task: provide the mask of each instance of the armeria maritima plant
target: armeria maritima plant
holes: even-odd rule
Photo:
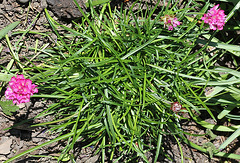
[[[23,75],[17,75],[17,77],[12,77],[9,83],[9,86],[5,92],[6,99],[8,100],[12,100],[14,104],[15,103],[19,104],[22,103],[26,103],[30,101],[30,96],[34,95],[33,94],[38,92],[37,85],[31,83],[33,82],[29,79],[25,79]]]

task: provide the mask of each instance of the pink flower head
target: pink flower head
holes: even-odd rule
[[[8,100],[12,100],[14,104],[15,103],[19,104],[22,103],[26,103],[30,101],[30,96],[34,95],[33,94],[38,92],[37,85],[31,83],[33,82],[29,79],[25,79],[23,75],[17,75],[17,77],[12,77],[9,83],[9,86],[5,92],[6,99]]]
[[[209,24],[211,30],[222,30],[224,25],[225,25],[226,17],[225,13],[224,15],[224,10],[218,9],[217,9],[219,6],[219,4],[215,6],[209,10],[207,14],[204,14],[204,15],[201,19],[205,21],[203,22]]]
[[[164,27],[168,27],[168,30],[171,31],[172,31],[174,27],[176,27],[182,23],[178,21],[178,20],[175,16],[171,15],[166,15],[162,17],[161,18],[164,23]]]
[[[182,109],[182,105],[178,102],[174,102],[174,104],[173,102],[170,109],[174,112],[177,112],[181,110]]]

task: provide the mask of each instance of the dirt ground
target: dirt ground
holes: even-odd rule
[[[33,123],[40,123],[49,121],[54,118],[49,116],[35,119],[30,123],[24,124],[10,130],[4,130],[4,129],[24,120],[34,117],[47,108],[52,102],[51,100],[32,98],[32,102],[21,105],[21,109],[12,116],[8,116],[3,113],[1,109],[0,110],[0,163],[26,150],[57,137],[57,135],[50,133],[48,129],[42,127],[34,128],[28,127]],[[29,25],[40,11],[41,2],[37,0],[32,0],[30,4],[28,3],[23,4],[18,2],[15,0],[0,0],[0,29],[2,29],[12,22],[21,21],[20,25],[13,31],[15,31],[19,29],[26,30]],[[26,155],[15,161],[19,163],[34,162],[46,162],[53,163],[58,161],[54,157],[59,156],[66,142],[61,141],[40,149],[31,153],[31,155]],[[215,158],[210,159],[209,155],[200,152],[190,147],[183,143],[181,143],[184,156],[185,162],[194,163],[192,162],[200,163],[230,162],[239,162],[236,160],[228,160],[221,158]],[[159,156],[161,157],[159,162],[181,162],[181,155],[176,140],[171,135],[165,135],[164,138],[163,144],[166,154],[174,161],[169,161],[165,156]],[[91,147],[84,149],[79,148],[79,153],[76,162],[79,163],[85,162],[86,163],[100,162],[99,160],[100,156],[94,154],[95,147]],[[26,35],[24,39],[26,47],[34,47],[37,38],[40,47],[51,41],[47,37],[43,38],[38,35]],[[32,30],[43,32],[51,31],[44,13],[42,12],[32,28]],[[187,121],[182,121],[182,128],[186,131],[197,134],[204,134],[206,131],[194,122],[185,120]],[[0,47],[3,46],[3,49],[0,55],[0,64],[5,67],[11,58],[4,38],[0,43]],[[196,144],[201,145],[209,141],[209,137],[199,137],[187,136],[189,140]],[[232,152],[240,155],[239,140],[235,140],[229,147],[227,152]],[[212,143],[218,148],[228,135],[223,135],[217,137]],[[27,48],[21,50],[20,60],[22,55],[23,56],[27,57],[33,54],[33,51],[28,50]],[[49,11],[50,15],[56,20],[66,24],[68,23],[57,16],[60,16]],[[150,162],[152,162],[154,158],[154,154],[150,152],[146,154]],[[12,43],[16,42],[19,36],[11,36],[11,32],[9,36]],[[44,155],[49,157],[35,157],[32,155]],[[1,96],[3,96],[5,92],[1,92]],[[53,39],[57,37],[52,34]],[[211,119],[207,119],[206,120],[211,121]],[[107,159],[106,162],[110,162]]]

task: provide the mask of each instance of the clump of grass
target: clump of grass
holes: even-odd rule
[[[11,161],[23,155],[60,140],[66,139],[67,143],[58,160],[69,159],[74,161],[74,145],[81,141],[87,142],[84,147],[96,146],[96,153],[101,153],[101,160],[103,163],[107,155],[109,160],[128,161],[133,161],[140,158],[148,163],[148,158],[144,155],[148,151],[155,151],[154,163],[158,160],[160,155],[164,155],[162,138],[167,135],[172,134],[178,143],[181,152],[180,140],[201,151],[217,156],[239,159],[239,155],[223,153],[216,149],[197,145],[186,139],[185,133],[182,129],[180,121],[185,118],[170,109],[174,102],[179,102],[192,119],[206,128],[219,131],[236,132],[219,149],[224,149],[233,139],[239,135],[239,126],[231,127],[212,125],[200,119],[196,113],[200,113],[205,109],[213,120],[217,121],[212,108],[213,102],[222,105],[229,105],[222,112],[238,107],[239,103],[238,93],[239,71],[223,67],[215,67],[214,63],[221,57],[222,49],[230,51],[223,43],[215,42],[215,32],[209,32],[203,24],[198,24],[199,20],[211,4],[207,2],[201,5],[193,1],[184,4],[185,9],[178,9],[177,3],[173,3],[170,8],[170,0],[167,6],[158,6],[159,2],[154,7],[147,4],[147,10],[140,9],[136,11],[120,9],[112,9],[109,2],[95,8],[90,4],[90,11],[85,13],[79,8],[83,15],[81,20],[73,21],[74,26],[70,28],[57,22],[45,11],[47,19],[54,32],[58,36],[55,46],[50,49],[43,49],[44,53],[38,55],[35,59],[40,61],[44,64],[35,65],[31,62],[31,68],[24,68],[32,77],[31,79],[39,85],[39,94],[34,97],[40,97],[57,99],[55,103],[35,118],[46,115],[54,115],[55,120],[34,126],[51,126],[50,133],[59,134],[57,138],[33,148],[7,161]],[[182,24],[170,31],[165,27],[161,17],[172,12]],[[214,57],[207,49],[209,45],[217,47]],[[206,87],[213,87],[214,91],[209,95],[205,96],[204,91]],[[229,100],[222,94],[229,94],[236,99]],[[228,20],[237,8],[233,8],[229,15]],[[226,114],[222,113],[218,115],[223,118]],[[184,160],[183,152],[181,153],[182,162]],[[194,8],[202,8],[199,12]],[[238,50],[238,46],[230,45]],[[229,72],[222,76],[221,72]],[[207,41],[199,38],[207,38]]]

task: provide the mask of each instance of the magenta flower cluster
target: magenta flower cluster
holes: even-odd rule
[[[171,15],[166,15],[162,17],[161,18],[164,23],[164,27],[168,27],[168,30],[171,31],[172,31],[174,27],[176,27],[182,23],[178,21],[178,20],[175,16]]]
[[[217,9],[219,6],[219,4],[215,6],[209,10],[207,14],[204,14],[204,15],[201,19],[205,21],[203,22],[209,24],[211,30],[222,30],[224,25],[225,25],[226,17],[225,13],[224,15],[224,10],[218,9]]]
[[[9,86],[5,92],[6,99],[8,100],[12,100],[14,104],[15,103],[19,104],[22,103],[26,103],[30,101],[30,96],[34,95],[33,94],[38,92],[37,85],[31,83],[33,82],[29,79],[25,79],[23,75],[17,75],[17,77],[12,77],[9,83]]]

